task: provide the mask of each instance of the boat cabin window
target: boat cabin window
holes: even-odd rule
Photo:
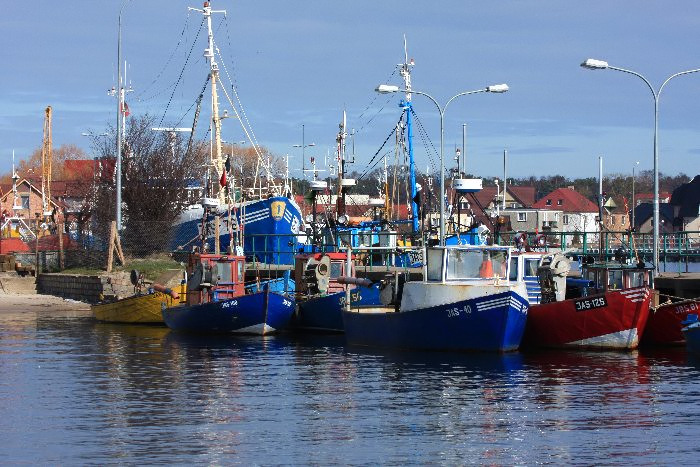
[[[623,270],[608,270],[608,276],[607,289],[614,290],[619,290],[623,288]]]
[[[644,286],[648,285],[647,280],[647,271],[629,271],[627,275],[629,283],[627,287],[631,288]]]
[[[427,280],[432,281],[442,281],[443,249],[427,249]]]
[[[227,262],[215,262],[216,268],[214,272],[217,277],[217,282],[230,282],[232,279],[232,271],[231,262],[225,261]]]
[[[509,280],[512,281],[517,281],[518,279],[518,257],[511,257],[510,264]]]
[[[537,271],[539,266],[540,260],[539,258],[531,258],[529,259],[525,259],[524,269],[523,276],[537,276]]]
[[[357,245],[352,245],[352,236],[350,232],[346,231],[345,232],[339,233],[338,238],[339,238],[339,242],[338,244],[342,246],[348,245],[349,246],[355,246]]]
[[[502,277],[507,278],[507,265],[508,255],[506,250],[486,249],[447,249],[447,280],[455,280]]]
[[[330,274],[330,278],[332,279],[336,279],[342,275],[343,273],[343,263],[341,262],[331,262]]]
[[[360,234],[359,239],[360,245],[358,246],[371,247],[372,245],[372,237],[371,233],[364,232]]]
[[[585,278],[588,280],[593,282],[597,287],[598,281],[597,274],[597,270],[589,269],[585,271]]]

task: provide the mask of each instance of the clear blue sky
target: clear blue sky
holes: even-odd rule
[[[301,125],[305,123],[306,141],[318,144],[306,152],[321,156],[332,146],[343,109],[347,109],[349,126],[360,130],[356,138],[357,169],[361,171],[399,118],[398,97],[376,96],[372,89],[389,78],[403,57],[403,33],[407,35],[409,55],[415,59],[413,86],[443,102],[457,92],[482,88],[488,84],[507,83],[511,91],[501,95],[480,94],[456,99],[446,112],[446,155],[451,156],[457,143],[461,144],[461,124],[467,122],[469,170],[483,176],[501,174],[503,148],[510,152],[509,176],[560,174],[572,177],[597,175],[597,156],[604,155],[606,172],[630,172],[634,161],[640,160],[639,170],[652,169],[653,99],[642,80],[620,72],[583,70],[579,65],[586,57],[598,58],[645,75],[657,88],[669,74],[700,67],[700,1],[633,0],[572,2],[547,0],[403,2],[350,1],[218,0],[212,7],[229,10],[226,22],[215,16],[216,38],[259,141],[277,153],[300,157]],[[105,91],[115,84],[117,20],[121,0],[4,1],[0,24],[3,32],[0,81],[0,171],[8,173],[13,148],[21,159],[41,145],[44,107],[54,106],[53,144],[75,143],[90,152],[90,143],[81,132],[99,132],[116,119],[116,102]],[[162,115],[198,29],[202,16],[187,11],[187,6],[201,7],[201,2],[180,0],[128,0],[122,18],[123,56],[129,63],[127,78],[136,91],[127,97],[132,112]],[[660,168],[663,173],[695,175],[700,151],[700,73],[674,79],[663,91],[660,109]],[[198,94],[207,71],[202,55],[205,43],[201,33],[163,123],[171,125],[185,115],[180,126],[191,126],[192,113],[185,114]],[[439,142],[439,117],[431,101],[414,95],[414,107],[435,145]],[[245,137],[231,118],[224,123],[223,139],[234,141]],[[426,170],[426,153],[420,146],[416,151],[420,170]],[[400,85],[396,72],[390,82]]]

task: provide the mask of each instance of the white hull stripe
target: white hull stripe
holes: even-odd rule
[[[508,297],[500,299],[484,302],[477,304],[477,309],[480,311],[487,310],[500,307],[509,305],[519,310],[522,310],[523,306],[519,301],[512,297]]]
[[[262,210],[254,213],[246,213],[244,217],[245,220],[253,218],[269,216],[269,211],[267,210]]]
[[[258,215],[265,212],[268,212],[269,210],[266,206],[265,208],[254,211],[247,212],[245,213],[245,217]]]
[[[254,218],[247,218],[244,220],[244,224],[246,224],[255,222],[271,217],[268,215],[261,215],[263,216],[258,216]]]
[[[621,349],[637,347],[639,340],[636,328],[630,329],[576,341],[568,343],[565,346],[586,347],[613,348]]]

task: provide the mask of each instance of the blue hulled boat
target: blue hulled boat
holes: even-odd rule
[[[696,355],[700,356],[700,322],[697,314],[689,314],[686,320],[682,322],[683,327],[682,332],[685,338],[686,346],[688,351]]]
[[[244,275],[245,257],[194,253],[190,257],[188,268],[187,296],[186,304],[162,309],[163,321],[173,330],[202,333],[234,333],[263,335],[277,331],[287,326],[294,312],[295,302],[293,298],[283,293],[270,291],[275,287],[268,282],[261,291],[246,294],[244,283]]]
[[[244,254],[251,259],[268,264],[292,264],[299,245],[297,239],[302,221],[300,208],[293,200],[283,196],[275,196],[270,198],[245,202],[235,205],[233,210],[237,225],[242,225],[245,230],[243,245]],[[192,244],[200,238],[200,228],[204,211],[201,205],[195,205],[186,210],[175,224],[171,249],[190,249]],[[218,208],[216,216],[220,224],[220,245],[230,245],[229,227],[227,223],[229,206]],[[209,252],[214,250],[214,236],[213,229],[207,239]],[[213,213],[207,221],[216,222]]]
[[[390,348],[436,350],[512,351],[518,349],[524,332],[529,305],[525,284],[521,281],[509,281],[510,249],[506,247],[433,247],[427,250],[427,265],[424,273],[426,280],[385,284],[381,293],[385,305],[380,307],[351,306],[343,312],[346,339],[349,344]]]
[[[181,306],[163,310],[163,318],[169,328],[175,330],[200,333],[224,333],[265,335],[286,327],[290,321],[294,308],[294,300],[281,294],[267,291],[215,302],[210,302],[192,306]]]

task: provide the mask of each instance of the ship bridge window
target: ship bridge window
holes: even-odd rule
[[[447,279],[452,280],[475,279],[482,278],[507,277],[507,261],[508,257],[507,252],[503,250],[471,249],[467,250],[457,249],[448,249],[447,268]]]
[[[540,262],[539,258],[534,258],[525,260],[523,276],[537,276],[537,271]]]
[[[332,279],[336,279],[342,275],[343,273],[343,263],[339,262],[333,262],[331,263],[330,274],[330,278]]]
[[[428,250],[428,281],[442,281],[442,254],[443,250],[437,249]]]
[[[511,257],[510,264],[509,280],[512,281],[517,281],[518,279],[518,258],[516,257]]]

